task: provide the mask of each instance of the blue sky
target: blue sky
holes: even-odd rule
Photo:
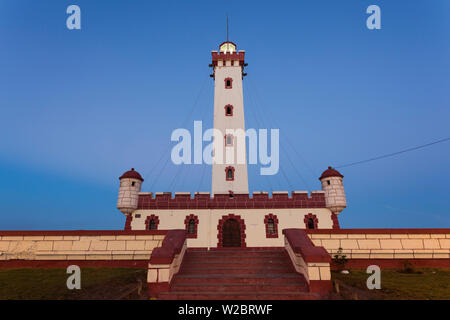
[[[288,179],[280,172],[275,177],[258,176],[259,167],[249,167],[249,190],[320,190],[318,176],[328,165],[337,166],[449,137],[450,101],[450,2],[445,0],[427,1],[231,1],[223,2],[201,1],[44,1],[0,0],[0,229],[121,229],[125,219],[115,207],[119,175],[134,166],[144,177],[143,191],[210,191],[211,167],[192,165],[179,168],[169,162],[171,131],[182,126],[192,130],[194,120],[203,120],[205,127],[212,127],[213,81],[209,78],[211,54],[225,38],[225,14],[230,14],[230,39],[246,52],[248,76],[244,80],[246,128],[279,128],[281,145],[280,165]],[[450,141],[391,158],[342,169],[348,205],[339,217],[344,228],[400,227],[450,227]],[[66,28],[66,8],[71,4],[80,5],[82,13],[82,29],[71,31]],[[366,29],[366,9],[371,3],[381,6],[382,29],[373,31]]]

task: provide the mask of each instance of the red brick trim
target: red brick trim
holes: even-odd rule
[[[14,260],[0,261],[0,269],[5,268],[5,269],[20,268],[66,268],[70,265],[77,265],[81,267],[97,267],[120,268],[124,267],[135,268],[148,268],[148,258],[143,260]]]
[[[450,234],[450,228],[445,228],[441,229],[317,229],[313,230],[311,229],[307,230],[307,234]]]
[[[131,223],[133,218],[132,214],[128,214],[126,217],[125,226],[124,225],[124,230],[131,230]]]
[[[264,220],[266,232],[266,238],[278,238],[278,220],[277,216],[272,214],[267,214],[269,215],[266,215]],[[270,232],[269,234],[269,219],[273,219],[274,225],[274,229],[275,233],[271,234]]]
[[[199,221],[198,216],[192,214],[188,216],[187,215],[185,219],[186,237],[189,238],[197,238],[198,231],[198,227]],[[189,227],[189,223],[192,218],[195,222],[195,233],[193,234],[189,234],[188,231]]]
[[[223,245],[223,226],[226,221],[230,219],[234,219],[237,220],[240,225],[241,241],[241,248],[245,248],[246,246],[245,238],[246,238],[245,230],[246,228],[244,219],[243,219],[238,215],[231,214],[224,216],[219,220],[217,228],[218,230],[218,236],[217,234],[218,239],[218,243],[217,247],[220,248],[224,248]]]
[[[231,166],[229,166],[225,168],[225,173],[226,181],[234,181],[234,176],[235,168]],[[228,172],[231,168],[232,172],[232,178],[228,178]]]
[[[251,197],[247,194],[236,194],[231,199],[228,193],[220,194],[215,194],[213,198],[208,194],[196,194],[193,198],[189,195],[177,194],[172,198],[172,194],[158,194],[154,196],[149,194],[139,194],[138,209],[153,210],[176,209],[187,209],[191,210],[200,209],[261,209],[288,208],[326,208],[325,197],[325,193],[312,193],[309,197],[306,193],[300,194],[284,195],[275,195],[271,197],[267,194],[255,194]]]
[[[240,52],[235,52],[231,53],[227,52],[228,53],[218,52],[212,52],[212,64],[214,68],[218,65],[218,61],[221,60],[225,61],[227,60],[236,61],[234,60],[239,60],[239,64],[240,66],[244,66],[245,54],[246,53],[242,51]]]
[[[224,107],[225,111],[225,116],[233,116],[233,109],[234,109],[233,105],[227,104],[229,105],[227,105]],[[229,115],[227,112],[227,108],[230,107],[231,111],[231,112]]]
[[[159,220],[158,216],[157,216],[153,214],[149,216],[148,215],[145,221],[145,226],[146,230],[149,230],[150,225],[150,221],[153,219],[155,222],[156,229],[154,230],[158,230]]]
[[[111,235],[163,235],[167,234],[168,230],[104,230],[51,230],[39,231],[35,230],[31,231],[19,231],[16,230],[12,231],[0,231],[0,236],[88,236]]]
[[[331,214],[331,217],[333,224],[332,228],[336,230],[336,229],[340,229],[339,221],[338,218],[337,213],[336,215],[333,211]]]
[[[176,254],[180,253],[183,247],[186,240],[186,230],[169,230],[166,235],[162,243],[162,246],[154,249],[151,254],[149,262],[153,265],[166,264],[171,264]]]
[[[225,85],[225,89],[232,89],[233,81],[233,79],[229,77],[224,79]],[[227,86],[227,81],[230,81],[230,86]]]
[[[305,227],[306,229],[311,230],[313,229],[309,229],[308,225],[309,219],[312,219],[314,223],[314,229],[317,229],[318,227],[318,220],[317,216],[311,213],[305,215],[304,219]]]

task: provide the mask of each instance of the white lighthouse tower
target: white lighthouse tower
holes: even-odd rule
[[[214,144],[223,150],[221,153],[214,149],[214,160],[212,166],[212,193],[248,193],[248,184],[245,131],[243,95],[243,81],[245,64],[244,59],[245,52],[242,50],[238,52],[235,44],[227,40],[219,46],[219,52],[212,50],[212,60],[213,76],[215,81],[214,98],[214,128],[221,132],[223,144]]]

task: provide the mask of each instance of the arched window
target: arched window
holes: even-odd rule
[[[235,171],[234,167],[230,167],[232,166],[225,168],[226,176],[226,181],[233,181],[234,179],[234,171]]]
[[[155,219],[151,219],[149,223],[149,230],[155,230],[157,229],[157,225]]]
[[[266,238],[278,238],[278,220],[277,216],[272,214],[268,214],[267,216],[266,214],[264,221],[266,228]]]
[[[153,214],[149,216],[147,216],[145,223],[147,231],[148,230],[158,230],[159,218]]]
[[[316,215],[310,213],[307,215],[305,215],[304,220],[305,225],[306,229],[317,229],[318,227],[318,220]]]
[[[275,234],[275,227],[274,220],[272,219],[268,219],[268,232],[270,235]]]
[[[196,232],[196,223],[194,219],[190,219],[188,225],[188,234],[195,234]]]
[[[187,238],[197,238],[198,224],[199,220],[197,216],[192,214],[188,216],[186,216],[185,221],[185,229],[187,234]]]

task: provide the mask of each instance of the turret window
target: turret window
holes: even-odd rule
[[[234,181],[234,171],[235,171],[234,167],[230,167],[232,166],[225,168],[226,177],[226,181]]]
[[[225,116],[233,116],[233,106],[231,105],[226,105],[225,108]]]
[[[135,186],[135,181],[132,181],[131,186]]]
[[[233,82],[232,78],[226,78],[225,81],[225,89],[231,89],[232,87],[232,80]]]
[[[329,179],[328,181],[327,179],[327,184],[330,185],[331,184]]]
[[[190,214],[192,215],[186,216],[185,221],[185,226],[186,230],[187,238],[197,238],[198,225],[199,221],[198,217],[196,215]]]

